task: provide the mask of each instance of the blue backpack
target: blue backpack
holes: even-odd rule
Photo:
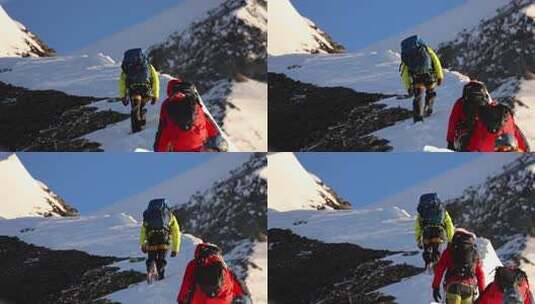
[[[158,230],[169,230],[169,225],[171,218],[171,211],[167,204],[167,201],[164,199],[154,199],[149,202],[148,208],[143,212],[143,221],[146,227],[149,231]]]
[[[132,49],[125,52],[123,60],[121,67],[126,76],[126,85],[129,90],[135,90],[137,94],[140,94],[144,96],[150,96],[152,82],[150,70],[150,64],[148,59],[140,48]]]
[[[408,69],[411,74],[420,75],[431,73],[433,71],[433,67],[432,60],[428,52],[427,47],[423,40],[419,36],[415,35],[405,39],[401,43],[401,56],[402,62],[406,65]]]
[[[425,227],[430,225],[435,226],[442,226],[445,218],[446,211],[444,206],[438,197],[437,193],[428,193],[421,195],[417,208],[417,211],[422,219]]]

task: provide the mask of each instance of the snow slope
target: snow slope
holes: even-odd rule
[[[230,176],[230,171],[236,168],[247,161],[250,157],[250,153],[225,153],[225,155],[216,156],[204,163],[182,174],[163,182],[148,189],[140,189],[141,192],[133,196],[114,203],[103,209],[95,213],[100,215],[109,214],[115,214],[124,212],[131,215],[135,218],[140,219],[143,211],[151,199],[163,197],[167,198],[171,204],[181,204],[187,202],[192,194],[204,191],[211,187],[214,182],[222,180]]]
[[[206,16],[208,11],[224,2],[224,0],[185,0],[161,13],[152,17],[146,21],[123,30],[110,36],[100,40],[75,52],[78,55],[85,54],[94,55],[102,52],[111,56],[117,60],[121,59],[125,49],[133,48],[137,47],[146,48],[163,41],[173,32],[183,30],[191,23]]]
[[[395,95],[406,94],[401,82],[398,69],[401,61],[399,54],[389,51],[380,52],[319,55],[290,55],[270,58],[269,67],[269,72],[282,73],[293,79],[323,87],[347,87],[359,92],[388,94]],[[451,109],[454,103],[460,96],[464,85],[470,79],[458,73],[446,71],[444,84],[437,89],[438,96],[436,100],[433,116],[422,124],[413,125],[412,120],[403,121],[374,133],[377,137],[389,140],[395,152],[418,151],[423,151],[426,146],[433,146],[441,148],[446,146],[446,130]],[[390,107],[400,107],[412,110],[412,99],[404,99],[391,98],[380,101]]]
[[[51,51],[49,48],[45,45],[33,34],[27,30],[25,26],[11,18],[0,4],[0,57],[10,57],[33,56],[41,56]]]
[[[320,180],[305,169],[293,153],[276,153],[268,155],[268,167],[267,171],[268,189],[268,208],[274,210],[281,211],[298,210],[302,209],[315,210],[319,208],[331,208],[335,206],[344,204],[328,187],[322,184]]]
[[[141,224],[125,213],[112,216],[95,216],[70,219],[46,219],[38,220],[24,219],[5,221],[0,221],[0,235],[16,236],[25,242],[57,250],[64,249],[77,249],[95,255],[125,257],[142,257],[143,253],[139,250],[139,232]],[[172,302],[176,297],[186,265],[193,256],[195,245],[202,241],[190,235],[183,235],[179,255],[175,258],[168,258],[168,264],[166,268],[166,278],[162,281],[150,286],[143,282],[105,297],[121,303],[157,303]],[[145,262],[132,263],[124,261],[115,264],[123,271],[130,270],[145,272]],[[31,227],[33,231],[21,233],[20,230]]]
[[[26,217],[47,216],[52,215],[57,216],[68,211],[64,204],[51,192],[47,191],[48,187],[42,183],[34,179],[27,170],[16,155],[12,155],[0,160],[0,196],[2,199],[0,206],[0,218],[10,219],[21,217]]]
[[[328,243],[352,243],[366,248],[406,251],[413,251],[417,248],[414,243],[414,227],[415,216],[397,207],[369,209],[363,209],[351,211],[322,211],[300,210],[285,212],[270,211],[269,216],[269,228],[289,229],[298,235]],[[399,283],[393,284],[379,290],[384,293],[396,297],[396,303],[432,303],[431,285],[432,277],[426,273],[418,275],[405,279]],[[501,265],[499,258],[488,240],[481,238],[478,241],[478,249],[483,261],[486,276],[491,281],[493,276],[492,272],[496,266]],[[422,263],[420,255],[404,257],[398,254],[384,258],[398,264],[403,263],[422,268]]]
[[[231,93],[226,97],[231,103],[233,109],[226,112],[222,125],[226,133],[229,134],[231,142],[242,151],[267,151],[267,105],[268,101],[267,92],[267,83],[248,79],[243,82],[232,82]]]
[[[268,54],[274,56],[296,53],[309,53],[316,52],[325,53],[330,49],[334,49],[335,47],[330,40],[326,38],[325,33],[318,29],[314,23],[305,17],[301,16],[289,0],[268,0],[268,13],[269,17],[268,28]]]
[[[34,90],[43,90],[52,89],[79,96],[107,97],[112,98],[118,95],[118,80],[120,73],[120,64],[108,56],[101,54],[95,55],[67,56],[48,58],[0,58],[0,71],[7,70],[0,74],[0,81]],[[246,151],[267,151],[267,109],[266,84],[250,80],[246,82],[233,82],[231,88],[232,94],[226,97],[231,104],[235,103],[237,108],[229,110],[225,122],[225,131],[235,150]],[[89,134],[85,138],[102,144],[102,148],[107,151],[128,151],[132,152],[137,149],[152,150],[159,119],[160,105],[166,95],[167,84],[171,76],[160,73],[160,103],[147,106],[147,126],[142,132],[131,134],[130,120],[126,120]],[[111,110],[127,114],[130,113],[130,108],[122,105],[122,103],[105,100],[91,104],[101,111]],[[204,96],[220,95],[224,93],[208,91]],[[212,90],[217,91],[217,87]]]
[[[372,203],[367,207],[374,208],[379,208],[393,206],[397,206],[414,212],[418,203],[419,196],[423,193],[430,192],[437,192],[443,201],[452,198],[460,196],[468,187],[478,185],[484,182],[486,178],[495,174],[503,171],[503,166],[514,161],[520,155],[514,154],[491,153],[493,154],[484,154],[472,161],[458,167],[451,169],[424,182],[415,185],[401,192],[380,201]],[[446,154],[445,157],[450,157]]]
[[[365,51],[380,51],[389,49],[398,51],[400,47],[400,42],[405,38],[411,35],[418,34],[432,47],[437,47],[440,43],[454,39],[457,33],[465,29],[469,29],[475,26],[483,19],[493,16],[497,9],[511,2],[511,0],[467,0],[465,3],[442,14],[434,17],[418,25],[393,36],[364,48]]]
[[[268,66],[269,72],[282,73],[293,79],[323,87],[346,87],[360,92],[399,95],[406,94],[401,82],[398,68],[401,62],[400,55],[392,51],[382,51],[380,52],[370,52],[339,54],[306,55],[302,54],[271,57]],[[446,135],[449,117],[453,104],[462,94],[462,89],[469,78],[459,73],[445,70],[445,83],[438,88],[433,115],[422,123],[414,124],[411,119],[400,122],[390,127],[379,130],[372,134],[389,141],[395,152],[416,152],[427,151],[426,146],[441,148],[446,148]],[[519,107],[515,119],[520,127],[525,131],[531,146],[535,145],[535,134],[530,127],[535,119],[535,115],[531,107]],[[379,101],[389,107],[399,107],[412,110],[412,99],[399,99],[395,97]],[[535,95],[532,81],[523,85],[519,98],[529,105]]]

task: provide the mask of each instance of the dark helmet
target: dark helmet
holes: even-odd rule
[[[484,106],[491,103],[491,98],[487,88],[482,82],[478,81],[471,81],[465,85],[463,91],[463,100],[472,104],[480,106]]]
[[[509,152],[518,151],[518,142],[514,136],[511,134],[508,133],[500,135],[496,140],[495,145],[495,151],[498,152]]]

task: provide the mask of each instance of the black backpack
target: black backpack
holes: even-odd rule
[[[503,127],[508,119],[512,116],[512,112],[510,108],[502,104],[499,104],[495,106],[485,106],[479,108],[479,116],[482,122],[490,133],[498,133]]]
[[[519,287],[523,280],[527,280],[527,274],[521,270],[517,268],[513,269],[501,266],[496,268],[494,281],[502,290],[504,294],[504,303],[509,304],[523,304],[524,302],[523,296],[520,294]]]
[[[419,203],[417,207],[417,211],[422,219],[423,223],[423,227],[430,226],[443,226],[444,221],[446,212],[445,208],[443,204],[438,197],[437,193],[427,193],[420,196]]]
[[[173,102],[169,103],[167,110],[170,118],[175,124],[179,125],[181,129],[185,131],[189,131],[196,119],[198,114],[197,108],[200,103],[199,94],[194,84],[186,82],[182,82],[182,83],[174,85],[172,89],[173,94],[181,93],[185,95],[185,99],[179,102]]]
[[[195,260],[196,264],[195,281],[197,284],[206,295],[211,298],[216,297],[220,291],[224,278],[224,271],[226,267],[222,261],[223,260],[208,265],[205,264],[206,259],[214,255],[222,256],[222,252],[220,248],[213,244],[205,243],[198,245],[198,252]]]
[[[401,57],[402,61],[407,67],[410,73],[414,75],[424,75],[433,72],[433,67],[432,60],[428,52],[427,47],[423,40],[416,35],[407,38],[401,42]]]
[[[169,226],[171,219],[172,212],[168,206],[165,199],[154,199],[149,202],[148,208],[143,212],[143,221],[146,228],[147,229],[149,245],[165,244],[169,242],[168,238],[169,232]]]
[[[474,236],[470,234],[464,233],[456,233],[453,237],[450,246],[450,250],[453,259],[454,265],[452,269],[447,272],[450,273],[446,276],[454,275],[458,275],[464,278],[475,277],[475,266],[479,259],[479,256],[477,251],[476,240]]]
[[[143,96],[150,96],[151,94],[152,81],[151,77],[150,64],[148,59],[140,48],[132,49],[125,52],[121,67],[126,77],[126,87],[134,94],[139,94]]]

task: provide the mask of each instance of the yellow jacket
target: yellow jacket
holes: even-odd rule
[[[172,251],[176,252],[178,253],[180,246],[181,237],[180,228],[178,222],[176,218],[172,213],[169,224],[169,226],[171,239]],[[143,223],[141,228],[140,235],[140,246],[146,245],[147,239],[147,232],[146,228],[145,223]]]
[[[160,86],[158,73],[155,68],[151,65],[150,66],[151,79],[152,87],[152,97],[157,97],[155,98],[159,99]],[[126,86],[126,74],[122,71],[119,80],[119,98],[124,98],[126,94],[127,89]]]
[[[438,57],[434,51],[431,47],[427,47],[428,54],[430,55],[433,65],[435,76],[437,80],[440,79],[442,80],[444,77],[442,66],[440,61]],[[411,76],[407,67],[403,62],[401,65],[401,69],[402,81],[407,91],[412,85],[412,80]]]
[[[444,220],[443,224],[442,224],[446,232],[448,240],[450,243],[452,239],[454,234],[455,228],[453,224],[453,222],[448,212],[446,211]],[[419,214],[416,219],[415,226],[415,235],[417,244],[422,244],[423,230],[422,224],[422,219]]]

